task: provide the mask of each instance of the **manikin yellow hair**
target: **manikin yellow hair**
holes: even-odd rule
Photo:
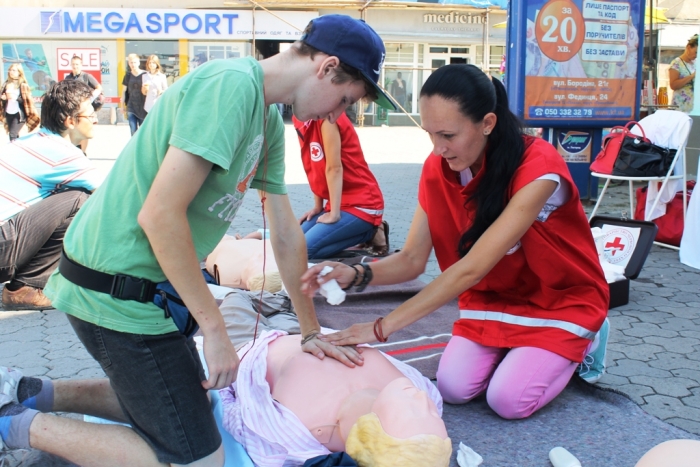
[[[447,467],[452,453],[452,444],[449,438],[444,440],[437,435],[417,435],[407,439],[398,439],[387,434],[384,430],[378,417],[375,413],[369,413],[359,418],[351,429],[346,441],[346,451],[357,463],[361,467],[389,467],[400,466],[423,467]]]
[[[282,289],[282,281],[279,272],[267,272],[264,276],[261,274],[249,279],[247,283],[249,290],[254,291],[260,291],[263,285],[263,278],[265,282],[264,287],[265,291],[272,293],[279,293]]]

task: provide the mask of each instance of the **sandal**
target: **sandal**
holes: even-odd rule
[[[384,235],[385,239],[385,245],[376,245],[373,238],[370,248],[368,250],[369,253],[375,256],[386,256],[390,250],[389,231],[390,231],[388,221],[382,221],[382,225],[378,226],[377,232],[382,231]],[[375,236],[376,239],[376,233]]]

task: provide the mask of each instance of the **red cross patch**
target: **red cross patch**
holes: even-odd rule
[[[320,144],[317,142],[313,142],[311,143],[310,144],[310,156],[312,161],[317,162],[321,161],[324,157],[324,153],[322,148]]]

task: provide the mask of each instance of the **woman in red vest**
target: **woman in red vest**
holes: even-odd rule
[[[347,248],[373,240],[377,253],[385,255],[388,248],[388,224],[382,221],[384,202],[380,188],[365,160],[356,131],[346,114],[342,113],[335,123],[324,120],[312,120],[302,122],[293,117],[293,122],[300,141],[303,163],[314,198],[314,207],[303,215],[300,222],[306,238],[309,259],[330,258]]]
[[[448,65],[433,72],[422,88],[419,102],[422,126],[429,134],[435,148],[424,164],[419,189],[419,203],[403,250],[381,261],[352,267],[331,263],[335,270],[322,278],[316,278],[324,264],[309,269],[303,277],[304,285],[311,294],[321,282],[336,278],[341,285],[393,284],[411,280],[423,272],[432,249],[443,273],[416,295],[388,315],[371,323],[358,324],[324,338],[340,346],[386,340],[390,334],[420,319],[459,296],[460,317],[454,324],[452,337],[442,357],[437,374],[438,387],[447,403],[464,403],[485,392],[489,405],[503,418],[525,418],[548,403],[562,391],[591,346],[607,315],[608,289],[576,187],[561,156],[547,141],[522,135],[517,117],[509,111],[505,87],[472,65]]]

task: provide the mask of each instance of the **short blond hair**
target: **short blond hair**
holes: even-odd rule
[[[251,278],[247,282],[248,289],[252,291],[258,291],[263,289],[263,280],[264,282],[264,290],[271,293],[277,293],[281,291],[283,286],[279,272],[268,272],[263,275],[261,274]]]
[[[452,444],[450,438],[444,439],[432,434],[418,435],[405,439],[394,438],[385,432],[378,417],[375,413],[369,413],[359,418],[351,429],[346,441],[346,451],[357,463],[359,467],[387,467],[400,466],[423,467],[447,467],[452,453]]]

